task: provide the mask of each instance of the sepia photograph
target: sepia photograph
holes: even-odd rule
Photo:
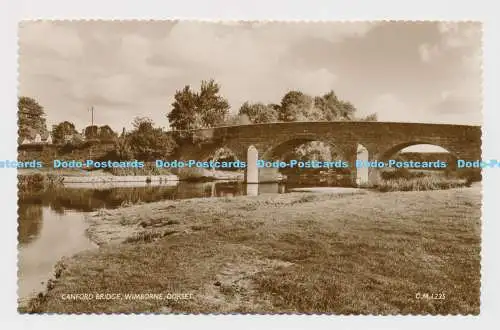
[[[482,176],[483,168],[500,167],[500,163],[482,161],[482,23],[471,21],[359,21],[353,22],[133,20],[25,20],[18,24],[18,159],[0,164],[18,169],[18,312],[22,314],[171,313],[385,315],[478,315],[481,310],[481,232]]]

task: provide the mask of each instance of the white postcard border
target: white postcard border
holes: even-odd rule
[[[203,1],[186,0],[180,1],[88,0],[82,1],[52,0],[1,1],[0,20],[0,105],[3,110],[0,125],[0,159],[17,159],[17,114],[15,110],[17,101],[17,22],[21,19],[168,19],[174,18],[220,20],[371,20],[375,19],[408,20],[479,20],[484,22],[483,47],[483,93],[484,97],[483,118],[483,159],[500,159],[500,131],[497,126],[499,122],[500,96],[498,89],[500,82],[499,60],[500,56],[500,23],[495,22],[494,2],[477,0],[472,2],[425,0],[411,2],[394,0],[364,1],[311,0],[305,1],[277,0],[269,1],[256,0],[240,1],[229,0]],[[494,252],[499,251],[499,196],[500,169],[492,169],[483,171],[483,214],[481,316],[375,316],[235,315],[231,316],[217,315],[172,315],[108,316],[18,315],[17,310],[17,216],[16,175],[13,169],[0,169],[3,223],[0,242],[4,269],[1,273],[3,288],[0,298],[0,322],[12,328],[31,328],[38,327],[54,329],[90,329],[94,328],[147,329],[186,327],[192,328],[247,329],[263,328],[278,329],[328,328],[391,329],[414,329],[446,327],[457,329],[492,328],[499,309],[499,287],[497,281],[500,277],[499,264]]]

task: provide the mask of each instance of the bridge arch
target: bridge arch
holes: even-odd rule
[[[432,162],[439,161],[447,162],[447,167],[442,169],[426,168],[414,168],[413,171],[443,171],[442,174],[451,175],[456,175],[456,169],[457,159],[459,159],[459,153],[452,147],[439,143],[419,140],[408,142],[398,143],[381,152],[375,160],[386,162],[391,159],[400,158],[395,156],[403,151],[400,156],[404,155],[404,153],[423,154],[428,157],[423,158],[416,156],[416,159],[403,159],[406,161],[410,160],[419,161],[428,161]],[[391,174],[389,172],[397,171],[397,168],[369,168],[369,182],[376,185],[380,181],[383,174]],[[409,150],[404,150],[411,147],[421,147],[420,150],[411,151]],[[432,158],[431,154],[441,154]],[[407,169],[411,171],[413,169]]]
[[[237,157],[237,156],[235,152],[230,148],[226,146],[222,146],[218,147],[210,148],[207,152],[203,154],[201,159],[199,160],[202,161],[207,161],[211,160],[216,161],[232,156],[236,161]]]
[[[445,144],[438,143],[431,141],[425,141],[419,140],[417,141],[413,141],[400,143],[396,144],[382,152],[379,157],[379,161],[387,161],[393,156],[399,152],[409,147],[423,145],[438,147],[442,148],[443,152],[447,152],[451,154],[455,159],[459,159],[459,151],[454,150],[453,146],[448,146]]]
[[[205,145],[201,145],[194,147],[188,148],[184,151],[181,151],[178,157],[180,157],[184,160],[192,159],[198,161],[208,161],[212,159],[215,160],[220,159],[221,155],[221,150],[223,155],[224,153],[233,155],[235,159],[244,160],[246,157],[246,151],[236,145],[228,143],[218,143],[216,144]]]
[[[344,152],[335,142],[328,138],[324,136],[310,135],[305,136],[299,136],[289,137],[279,140],[275,142],[270,146],[262,152],[261,159],[270,160],[277,160],[288,152],[292,151],[296,148],[304,144],[317,141],[323,143],[330,148],[330,151],[334,151],[339,155],[343,156]]]
[[[355,152],[345,144],[338,144],[334,138],[330,135],[304,134],[300,134],[297,136],[292,135],[280,139],[276,139],[267,145],[259,159],[270,161],[283,161],[288,162],[293,159],[298,161],[307,160],[332,161],[350,159],[355,156]],[[299,168],[259,168],[259,174],[260,182],[267,182],[275,180],[283,175],[287,176],[292,175],[289,178],[300,180],[317,180],[320,172],[328,176],[328,180],[338,183],[343,184],[348,180],[352,185],[352,177],[355,176],[356,169],[351,168],[343,169],[311,168],[308,170],[303,171]],[[308,149],[300,150],[301,145]],[[307,176],[299,178],[302,174]],[[307,177],[312,174],[312,177]]]

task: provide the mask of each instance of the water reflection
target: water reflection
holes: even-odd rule
[[[26,208],[37,211],[28,213],[24,212],[20,212],[19,221],[19,239],[20,245],[18,257],[18,291],[19,297],[24,298],[36,293],[44,289],[46,281],[50,278],[53,273],[53,266],[64,256],[71,256],[78,252],[95,247],[95,245],[86,237],[85,232],[87,225],[84,218],[84,214],[80,212],[66,211],[62,214],[41,205],[31,205]],[[25,216],[30,213],[33,217]],[[20,206],[20,208],[25,208],[25,206]]]
[[[19,206],[18,213],[18,232],[19,242],[21,246],[32,243],[40,234],[42,227],[47,220],[43,216],[51,218],[56,216],[63,217],[70,211],[79,213],[95,211],[102,208],[111,209],[125,205],[141,203],[148,203],[163,200],[183,199],[201,197],[217,197],[246,195],[246,189],[244,184],[237,182],[182,183],[175,185],[170,184],[162,185],[146,184],[133,187],[113,184],[89,185],[85,188],[70,186],[29,193],[20,193],[18,202]]]
[[[247,194],[246,185],[240,182],[223,182],[189,183],[182,182],[177,185],[147,185],[132,187],[116,187],[104,186],[88,188],[82,188],[64,187],[32,193],[21,194],[19,201],[20,207],[20,219],[38,218],[40,211],[33,205],[46,206],[57,213],[64,214],[64,210],[74,210],[84,212],[94,211],[103,208],[110,209],[119,207],[126,204],[148,203],[163,200],[170,200],[205,197],[227,197],[243,195]],[[275,193],[284,192],[283,188],[279,190],[279,184],[261,184],[255,185],[259,193]]]
[[[18,210],[18,238],[19,244],[23,245],[29,243],[38,236],[41,230],[43,217],[42,212],[42,204],[27,204],[20,200]]]
[[[43,224],[42,209],[47,207],[53,214],[65,215],[67,210],[82,212],[90,212],[103,208],[110,209],[132,204],[156,202],[156,201],[206,197],[230,197],[244,195],[254,196],[259,194],[280,193],[288,193],[292,188],[318,186],[331,186],[331,182],[314,181],[305,183],[299,180],[282,183],[251,184],[247,185],[241,182],[216,182],[194,183],[182,182],[174,184],[147,184],[131,186],[126,186],[113,184],[87,185],[87,188],[68,186],[31,193],[19,193],[19,241],[21,245],[30,243],[39,233]]]

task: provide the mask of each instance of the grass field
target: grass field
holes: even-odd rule
[[[91,218],[90,236],[101,245],[98,250],[83,252],[62,262],[58,267],[56,280],[50,282],[48,292],[31,301],[21,312],[87,313],[136,312],[207,312],[379,314],[478,314],[480,307],[480,222],[481,194],[480,187],[465,188],[439,191],[369,193],[349,195],[302,193],[248,197],[170,201],[100,212]],[[182,300],[128,299],[96,300],[65,300],[64,294],[119,293],[177,293],[192,294],[192,299]],[[430,299],[416,298],[427,293]]]

